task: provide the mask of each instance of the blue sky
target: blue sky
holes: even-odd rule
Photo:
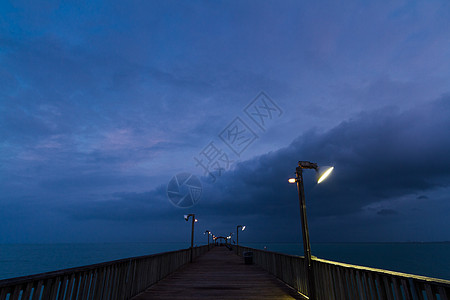
[[[40,242],[145,241],[188,241],[190,227],[183,219],[183,214],[196,212],[198,243],[205,238],[200,234],[207,229],[222,235],[234,232],[237,224],[246,224],[249,228],[239,237],[242,242],[300,241],[300,220],[296,187],[287,183],[300,159],[335,166],[335,171],[325,183],[315,186],[313,172],[305,171],[305,186],[311,238],[313,242],[357,241],[450,241],[449,216],[450,142],[450,4],[446,1],[348,1],[341,3],[330,1],[131,1],[92,1],[88,3],[51,1],[2,1],[0,12],[0,243]],[[173,176],[182,172],[194,174],[202,180],[202,197],[195,206],[185,209],[172,206],[167,196],[167,185]],[[229,160],[213,181],[195,161],[211,142]],[[261,100],[261,92],[267,95],[266,102],[276,108],[261,128],[244,110]],[[245,124],[248,133],[235,153],[224,141],[222,133],[234,125]]]

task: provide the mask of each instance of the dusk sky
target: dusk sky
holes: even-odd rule
[[[183,214],[196,213],[196,243],[206,243],[205,229],[224,236],[234,231],[239,223],[248,227],[238,238],[243,242],[301,242],[300,215],[296,185],[289,184],[299,160],[334,166],[335,170],[325,182],[316,185],[314,170],[304,170],[307,210],[311,242],[449,241],[450,235],[450,1],[439,1],[160,1],[0,1],[0,243],[97,242],[189,242],[190,226],[183,218]],[[192,207],[176,207],[168,196],[168,183],[180,172],[195,175],[201,184],[201,197]],[[198,189],[189,191],[197,198]],[[179,194],[190,190],[184,186]]]

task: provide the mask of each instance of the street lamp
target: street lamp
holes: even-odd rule
[[[312,163],[307,161],[299,161],[296,170],[296,178],[289,179],[289,183],[297,183],[298,192],[301,218],[302,226],[302,232],[304,252],[305,259],[307,268],[308,288],[308,295],[310,300],[315,300],[316,298],[314,276],[312,265],[311,255],[311,251],[308,228],[306,210],[304,189],[303,182],[302,169],[312,169],[316,170],[317,176],[317,183],[320,183],[328,177],[332,171],[333,171],[334,167],[319,167],[316,163]]]
[[[204,234],[207,234],[208,238],[208,251],[210,249],[209,242],[209,237],[212,233],[208,230],[206,230]]]
[[[238,225],[236,231],[237,235],[236,236],[236,243],[237,255],[239,255],[239,228],[241,228],[243,232],[245,230],[246,226],[244,225]]]
[[[190,250],[191,248],[190,258],[190,262],[193,262],[193,250],[194,232],[194,223],[198,221],[195,217],[195,214],[187,214],[189,215],[184,215],[184,218],[187,222],[189,219],[189,217],[192,217],[192,223],[191,240],[191,245]]]

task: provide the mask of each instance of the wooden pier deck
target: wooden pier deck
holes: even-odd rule
[[[197,259],[192,263],[173,273],[164,279],[150,287],[140,294],[131,299],[134,300],[161,299],[258,299],[272,299],[276,300],[293,299],[303,299],[297,292],[257,265],[245,265],[243,258],[236,255],[234,251],[230,251],[224,247],[215,247],[210,251]]]

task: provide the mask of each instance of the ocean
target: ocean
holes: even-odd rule
[[[434,243],[314,243],[310,246],[312,255],[322,259],[351,264],[394,271],[417,275],[450,280],[450,242],[438,242]],[[246,244],[257,249],[264,249],[265,246],[268,251],[278,252],[295,255],[303,255],[303,248],[302,244],[283,243],[269,244]]]
[[[0,245],[0,280],[10,278],[35,274],[98,263],[125,258],[189,248],[189,243],[69,243],[65,244],[4,244]]]
[[[188,248],[188,243],[85,243],[83,244],[6,244],[0,245],[0,279],[4,279],[75,267],[130,257]],[[313,256],[324,259],[341,262],[437,278],[450,280],[450,242],[444,243],[316,243],[311,246]],[[244,243],[243,245],[259,249],[268,248],[266,250],[295,255],[303,255],[302,245],[293,243]]]

